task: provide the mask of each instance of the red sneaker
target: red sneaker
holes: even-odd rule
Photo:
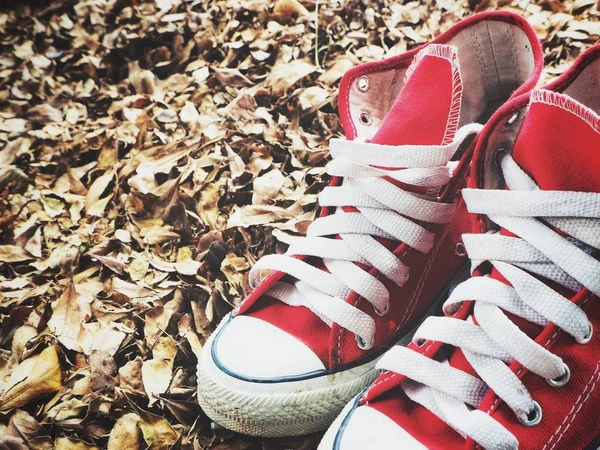
[[[323,450],[386,449],[447,449],[596,450],[600,445],[600,338],[592,331],[600,329],[600,260],[600,90],[600,45],[585,52],[563,76],[542,89],[513,98],[496,113],[479,136],[472,167],[471,189],[463,190],[464,199],[473,217],[473,233],[463,236],[475,276],[456,287],[444,305],[445,317],[430,317],[419,327],[409,348],[395,347],[380,360],[378,367],[388,370],[337,419],[318,448]]]
[[[347,73],[340,86],[339,109],[348,140],[333,139],[330,145],[333,158],[328,170],[333,182],[320,194],[321,216],[310,226],[307,237],[290,237],[287,254],[262,257],[249,274],[256,288],[235,312],[225,318],[206,344],[198,365],[198,400],[208,416],[221,425],[246,434],[272,436],[304,434],[326,428],[347,402],[378,376],[374,366],[384,351],[407,335],[431,309],[466,262],[460,236],[470,227],[464,204],[458,200],[460,189],[464,186],[475,136],[489,116],[516,91],[523,93],[535,87],[543,62],[539,41],[525,20],[509,12],[485,13],[466,19],[423,48],[381,61],[358,66]]]

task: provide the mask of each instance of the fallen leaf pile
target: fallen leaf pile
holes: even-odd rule
[[[343,132],[336,114],[337,86],[343,73],[354,65],[414,48],[473,12],[501,7],[523,12],[543,39],[550,77],[556,75],[600,34],[596,1],[415,1],[221,0],[39,0],[14,2],[0,11],[0,448],[61,450],[122,449],[315,449],[319,436],[260,440],[213,428],[196,403],[196,354],[220,319],[248,293],[247,271],[261,255],[281,250],[273,230],[302,233],[317,213],[316,196],[326,182],[327,141]]]

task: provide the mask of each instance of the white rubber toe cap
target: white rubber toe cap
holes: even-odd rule
[[[425,446],[419,442],[387,416],[374,409],[367,406],[360,406],[353,412],[342,431],[339,441],[335,443],[339,428],[342,424],[341,416],[327,432],[319,446],[319,450],[387,450],[392,448],[406,450],[428,450]]]
[[[271,324],[262,320],[247,316],[237,316],[222,325],[223,329],[217,331],[217,337],[213,342],[213,356],[215,364],[222,370],[235,377],[242,377],[252,379],[275,379],[302,375],[318,371],[325,370],[325,366],[313,351],[303,343],[291,335]]]

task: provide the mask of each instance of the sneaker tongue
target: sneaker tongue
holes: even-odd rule
[[[600,192],[600,117],[593,111],[567,95],[545,90],[539,90],[532,93],[530,105],[513,150],[513,158],[536,182],[543,190],[561,190],[595,192]]]
[[[430,44],[416,55],[405,76],[405,83],[394,103],[371,142],[384,145],[439,145],[451,142],[457,129],[460,112],[462,86],[456,47],[438,44]]]

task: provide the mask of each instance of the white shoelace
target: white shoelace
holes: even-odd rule
[[[363,348],[370,348],[374,343],[375,323],[372,317],[345,301],[352,290],[370,302],[379,314],[385,314],[389,308],[389,292],[381,281],[354,263],[360,263],[374,268],[400,287],[406,282],[410,271],[394,254],[378,241],[377,237],[403,242],[420,252],[427,253],[433,247],[434,235],[411,219],[433,223],[448,223],[453,216],[455,204],[438,203],[436,199],[405,191],[383,177],[407,184],[437,189],[447,183],[451,177],[449,161],[466,138],[480,131],[482,125],[472,124],[459,129],[452,143],[442,146],[390,146],[334,139],[329,143],[332,159],[327,172],[332,176],[344,178],[341,186],[326,187],[319,196],[320,206],[336,208],[333,214],[315,220],[310,226],[305,237],[284,237],[290,246],[285,254],[265,256],[258,261],[250,272],[250,282],[255,287],[269,271],[281,271],[295,278],[293,282],[277,282],[266,294],[291,306],[306,306],[331,327],[335,323],[355,334],[358,342]],[[328,272],[295,257],[302,256],[321,258]],[[354,207],[359,212],[345,212],[342,207]],[[397,168],[402,170],[385,169],[381,168]]]
[[[543,327],[552,322],[581,343],[585,343],[593,331],[585,313],[569,300],[530,274],[534,273],[553,281],[575,292],[584,287],[596,295],[600,295],[600,262],[588,254],[600,247],[600,193],[542,191],[509,155],[503,155],[501,166],[509,190],[487,190],[465,189],[463,194],[470,212],[486,215],[491,221],[515,234],[518,238],[494,234],[464,235],[464,243],[474,268],[484,261],[489,261],[513,287],[489,277],[474,277],[460,284],[450,295],[443,310],[450,315],[465,301],[475,301],[473,313],[479,327],[471,319],[464,321],[449,317],[430,317],[419,328],[413,339],[442,342],[460,348],[480,379],[449,365],[447,361],[439,362],[406,348],[396,346],[382,358],[377,367],[405,375],[410,379],[401,385],[408,397],[428,409],[465,437],[469,436],[488,450],[518,449],[518,441],[514,435],[485,412],[476,408],[490,388],[511,408],[522,423],[533,426],[543,412],[514,372],[507,365],[516,360],[530,371],[550,381],[567,380],[570,373],[562,359],[531,339],[506,316],[504,310]],[[567,239],[550,228],[546,223],[572,237]]]

